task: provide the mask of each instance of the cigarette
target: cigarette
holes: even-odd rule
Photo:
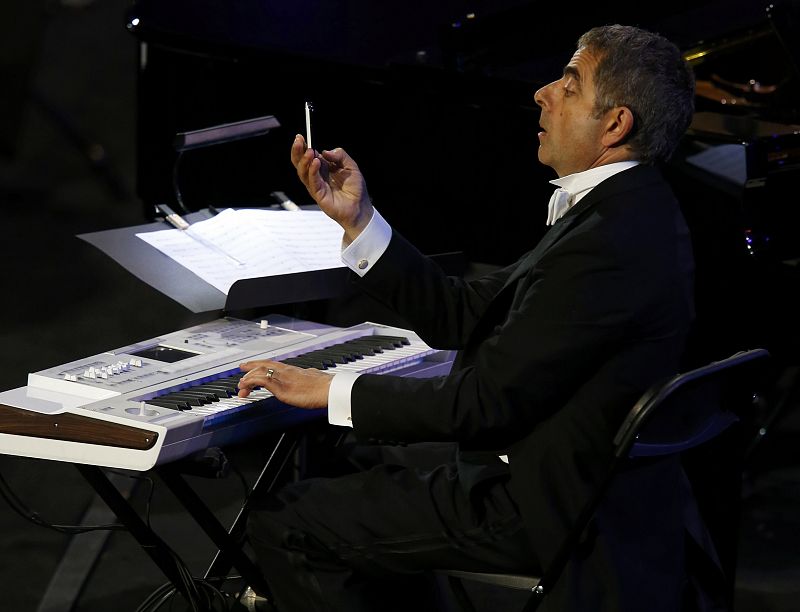
[[[305,111],[306,133],[306,142],[308,148],[312,148],[311,131],[311,112],[313,109],[313,105],[309,102],[305,102]]]

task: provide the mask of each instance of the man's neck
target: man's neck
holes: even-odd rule
[[[617,147],[606,149],[590,164],[586,168],[574,169],[570,172],[558,173],[559,178],[566,176],[577,174],[584,171],[619,162],[633,162],[638,161],[632,153],[627,147]]]

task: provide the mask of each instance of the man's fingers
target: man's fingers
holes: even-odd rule
[[[264,376],[271,370],[274,374],[280,366],[280,362],[269,360],[253,360],[255,361],[244,362],[239,365],[241,371],[245,372],[245,374],[240,380],[240,382],[248,382],[257,376]]]
[[[296,167],[300,161],[307,147],[305,140],[301,134],[297,134],[292,144],[291,149],[291,158],[292,164]]]
[[[273,364],[277,363],[270,360],[255,360],[241,363],[239,367],[242,371],[247,372],[259,367],[274,367]]]
[[[310,194],[315,201],[319,203],[322,198],[326,195],[328,187],[325,178],[328,172],[328,164],[320,158],[314,158],[309,164],[307,188]]]
[[[241,380],[238,386],[239,390],[237,394],[241,399],[249,396],[251,392],[260,387],[272,392],[267,386],[271,383],[263,378],[254,378],[248,381]]]
[[[274,393],[273,385],[279,380],[274,368],[258,367],[249,372],[239,381],[238,386],[239,390],[238,397],[246,397],[255,389],[260,387]]]
[[[262,388],[270,392],[279,400],[294,406],[311,409],[323,408],[327,406],[329,388],[331,379],[329,375],[313,369],[306,370],[271,360],[256,360],[243,363],[239,366],[246,372],[239,382],[238,398],[247,398],[254,389]]]
[[[326,161],[335,166],[340,167],[345,167],[348,163],[353,161],[345,151],[341,148],[337,148],[329,151],[323,151],[321,155]]]
[[[329,167],[329,162],[318,155],[312,150],[307,149],[300,158],[296,166],[297,173],[300,180],[314,200],[318,203],[327,196],[329,189],[326,181],[328,177]]]
[[[302,183],[307,185],[309,169],[315,158],[314,150],[306,149],[301,155],[296,165],[297,173]]]
[[[238,382],[238,391],[237,395],[242,398],[249,396],[250,392],[257,386],[256,382],[251,379],[246,381],[244,377]]]

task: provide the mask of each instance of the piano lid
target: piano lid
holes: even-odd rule
[[[800,4],[795,0],[776,0],[772,2],[753,3],[760,11],[740,28],[726,32],[721,36],[704,39],[686,48],[683,56],[693,65],[697,82],[696,110],[757,119],[774,125],[743,121],[720,127],[728,131],[734,127],[745,131],[733,134],[744,138],[768,136],[770,131],[777,134],[795,130],[793,124],[800,123],[800,47],[797,43],[797,29],[800,22]],[[787,130],[781,130],[776,124],[787,124]],[[710,123],[706,117],[703,124]],[[751,133],[755,129],[760,133]]]

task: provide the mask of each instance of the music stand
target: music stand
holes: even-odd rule
[[[178,133],[175,137],[173,144],[177,154],[173,167],[172,176],[173,189],[177,206],[185,213],[189,213],[189,209],[185,206],[179,184],[179,165],[184,152],[189,150],[198,149],[245,139],[267,134],[271,130],[280,126],[278,120],[272,115],[260,117],[229,123],[222,124],[196,130]]]

